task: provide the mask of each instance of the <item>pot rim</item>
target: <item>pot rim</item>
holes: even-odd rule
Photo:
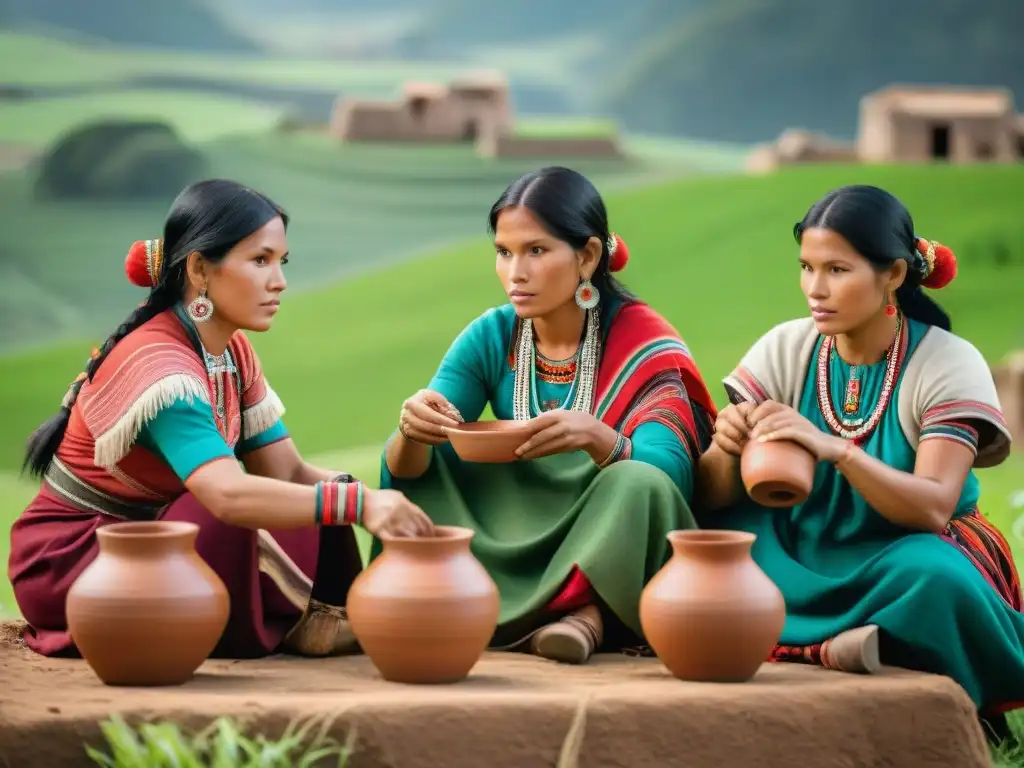
[[[175,538],[199,532],[199,526],[195,523],[184,521],[156,521],[128,521],[110,524],[98,528],[96,532],[97,536],[121,540],[135,539]]]
[[[454,433],[461,436],[480,436],[495,437],[505,435],[516,435],[531,430],[531,425],[529,421],[503,420],[497,419],[464,423],[454,427],[445,427],[445,432]]]
[[[387,542],[400,542],[404,545],[416,545],[429,546],[444,542],[458,542],[469,541],[475,535],[475,531],[467,527],[457,526],[435,525],[435,535],[430,537],[398,536],[388,533],[381,534],[378,538]]]
[[[685,529],[672,531],[667,534],[667,538],[671,543],[692,544],[703,546],[734,546],[738,544],[752,544],[757,538],[755,534],[743,531],[720,529]]]

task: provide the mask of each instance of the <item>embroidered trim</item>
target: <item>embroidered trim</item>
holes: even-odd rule
[[[677,436],[692,462],[701,454],[698,437],[696,433],[696,415],[693,411],[693,406],[681,377],[674,371],[665,371],[651,378],[644,388],[638,393],[622,421],[620,429],[624,434],[631,434],[641,424],[647,422],[655,422],[667,427]],[[694,421],[693,425],[686,421],[687,413]],[[684,405],[684,409],[677,408],[680,403]]]
[[[725,380],[726,388],[743,400],[759,405],[769,399],[767,391],[758,379],[748,370],[742,366],[736,368]],[[733,402],[737,402],[734,397]]]
[[[269,384],[264,381],[266,392],[262,399],[250,406],[243,408],[242,413],[242,419],[243,439],[248,439],[256,436],[270,428],[284,415],[286,409],[282,401]]]
[[[206,382],[192,375],[179,373],[162,378],[143,391],[116,422],[104,433],[95,437],[94,460],[97,466],[105,468],[113,467],[127,455],[143,426],[157,415],[161,410],[170,406],[178,400],[185,400],[190,403],[196,399],[210,406],[209,390]]]
[[[607,387],[597,393],[597,404],[594,414],[603,420],[605,412],[612,408],[623,389],[627,387],[637,370],[654,362],[660,357],[666,357],[678,362],[681,355],[692,364],[692,358],[684,342],[675,337],[663,336],[651,340],[638,349],[608,378],[609,382]],[[672,366],[677,372],[684,365],[681,361]]]
[[[992,423],[997,426],[1006,428],[1005,416],[997,409],[978,401],[961,400],[959,401],[952,401],[934,406],[924,413],[921,424],[922,432],[933,424],[943,422],[961,421],[972,418]]]
[[[979,443],[979,435],[978,430],[966,423],[953,421],[946,422],[935,422],[921,429],[920,442],[930,439],[944,439],[956,441],[970,447],[975,455],[977,455]]]

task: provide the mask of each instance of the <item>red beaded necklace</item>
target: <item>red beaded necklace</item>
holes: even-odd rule
[[[886,353],[887,364],[879,400],[869,417],[852,421],[841,419],[834,409],[831,398],[831,387],[829,362],[835,346],[835,336],[826,337],[820,347],[817,364],[817,392],[819,408],[826,422],[833,433],[842,438],[862,442],[867,439],[877,426],[889,405],[906,349],[907,335],[902,313],[897,318],[897,325],[893,340]],[[848,414],[856,413],[859,407],[860,389],[859,372],[854,365],[847,387],[843,410]]]

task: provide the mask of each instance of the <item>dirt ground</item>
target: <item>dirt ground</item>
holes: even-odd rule
[[[580,765],[643,768],[682,765],[692,768],[757,765],[765,767],[988,766],[989,755],[970,700],[958,685],[945,678],[892,669],[873,677],[848,675],[795,664],[766,664],[752,681],[739,685],[685,683],[671,678],[658,661],[607,654],[582,667],[569,667],[518,654],[486,654],[468,679],[456,685],[414,687],[383,682],[365,656],[327,659],[270,658],[256,661],[208,661],[189,684],[174,688],[112,688],[99,683],[84,661],[46,659],[20,645],[16,628],[0,626],[0,766],[22,768],[90,765],[82,745],[100,744],[98,722],[117,712],[131,721],[169,718],[188,728],[200,729],[220,714],[242,718],[249,732],[276,738],[293,719],[325,714],[337,718],[330,734],[342,742],[354,726],[358,741],[352,766],[410,768],[433,766],[507,768],[554,766],[579,704],[586,700],[586,722]]]

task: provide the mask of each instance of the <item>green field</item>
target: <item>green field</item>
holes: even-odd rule
[[[992,362],[1020,343],[1024,312],[1019,303],[1019,287],[1024,281],[1024,239],[1014,223],[1018,201],[1024,194],[1024,173],[1018,168],[817,168],[794,170],[766,178],[727,177],[695,179],[608,195],[613,227],[629,241],[633,256],[623,276],[629,286],[665,314],[687,339],[714,393],[721,399],[719,381],[760,333],[776,322],[805,313],[790,227],[816,197],[834,186],[855,181],[881,184],[903,198],[914,212],[919,233],[948,243],[959,252],[962,273],[940,298],[955,320],[955,330],[976,344]],[[342,451],[338,463],[373,478],[380,445],[392,429],[401,400],[426,383],[454,335],[479,312],[503,300],[487,241],[482,237],[432,256],[364,274],[285,302],[273,332],[253,338],[269,378],[289,406],[286,420],[301,449],[310,456]],[[25,436],[56,407],[95,338],[0,359],[0,397],[8,414],[0,449],[0,468],[17,469]],[[984,510],[1008,532],[1013,518],[1007,499],[1023,483],[1024,461],[1020,453],[1001,467],[981,472]],[[30,489],[9,477],[2,515],[10,519],[17,515]],[[1013,249],[1010,263],[995,263],[989,251],[999,241]],[[463,204],[482,219],[488,199],[467,194]],[[135,299],[125,297],[120,310],[126,314]],[[0,594],[0,604],[10,605],[10,597]]]
[[[287,134],[269,132],[231,136],[199,143],[208,161],[204,176],[234,178],[268,192],[292,213],[292,287],[324,285],[324,281],[427,253],[484,232],[486,210],[507,183],[539,161],[493,161],[479,158],[470,146],[420,147],[361,145],[341,147],[322,134]],[[123,279],[121,258],[132,241],[159,235],[170,200],[46,202],[33,197],[34,169],[0,175],[0,300],[9,310],[9,320],[0,327],[0,353],[16,345],[42,344],[72,333],[105,334],[138,293]],[[729,168],[728,151],[697,146],[688,152],[683,144],[640,142],[629,161],[548,159],[544,163],[566,162],[591,176],[605,190],[641,186],[694,173]]]

